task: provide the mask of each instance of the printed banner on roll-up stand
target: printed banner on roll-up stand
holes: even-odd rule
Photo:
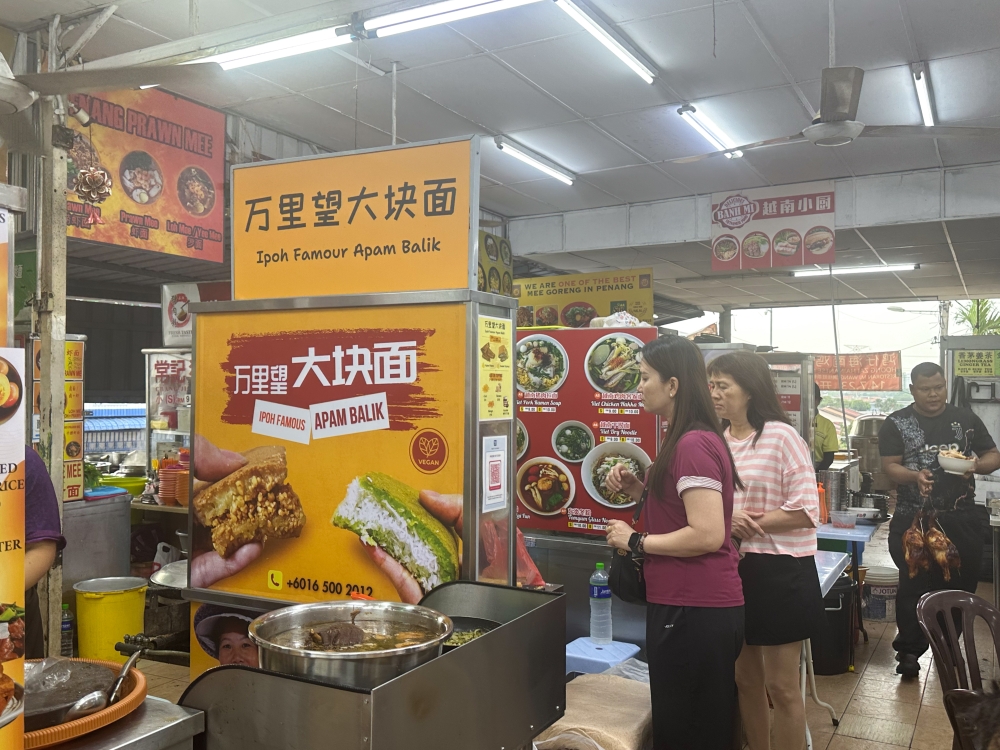
[[[232,173],[233,296],[234,300],[475,288],[470,266],[475,239],[473,210],[478,192],[478,137],[348,154],[337,154],[234,166]]]
[[[157,89],[68,94],[68,125],[73,131],[73,144],[68,153],[67,176],[67,234],[75,238],[221,263],[223,259],[225,114]],[[111,178],[111,197],[98,204],[83,201],[75,192],[78,175],[94,167]]]
[[[517,324],[519,328],[532,327],[564,326],[574,328],[586,328],[594,318],[607,316],[619,312],[626,312],[649,324],[653,324],[653,273],[651,267],[590,274],[567,274],[554,276],[514,279],[513,296],[518,299]]]
[[[844,390],[857,391],[902,391],[902,376],[901,351],[889,351],[887,352],[865,352],[840,356],[840,374]],[[815,380],[822,390],[837,390],[839,386],[837,357],[833,354],[814,354],[814,372]]]
[[[21,750],[23,743],[25,624],[24,560],[25,528],[24,488],[25,484],[24,349],[0,349],[0,395],[9,394],[0,409],[0,750]]]
[[[794,185],[750,189],[737,192],[713,193],[711,224],[712,252],[712,270],[735,272],[742,270],[833,264],[835,254],[835,190],[832,180]]]
[[[518,526],[522,529],[548,530],[600,536],[611,519],[631,521],[635,503],[627,496],[610,491],[604,483],[608,470],[619,462],[625,463],[642,479],[657,451],[657,418],[644,410],[638,388],[640,378],[638,359],[640,349],[659,335],[655,326],[619,329],[519,331],[516,361],[518,416],[516,427],[517,484],[516,489]]]
[[[416,602],[431,588],[459,577],[460,554],[455,528],[461,518],[465,459],[465,410],[468,379],[477,377],[466,356],[467,308],[461,304],[413,306],[200,313],[196,324],[193,464],[199,489],[189,504],[194,518],[190,575],[191,587],[296,602],[342,599],[358,593],[378,599]]]

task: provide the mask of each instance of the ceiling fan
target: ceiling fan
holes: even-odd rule
[[[718,156],[741,156],[737,152],[808,141],[819,146],[831,147],[847,145],[859,137],[1000,137],[1000,128],[941,126],[912,126],[904,125],[890,126],[868,125],[856,120],[864,75],[864,70],[856,67],[829,67],[822,70],[822,83],[820,112],[813,123],[799,133],[689,157],[673,159],[672,163],[690,163]]]
[[[40,96],[49,96],[144,87],[202,84],[225,85],[222,67],[216,63],[207,63],[60,71],[19,75],[15,76],[4,58],[0,54],[0,138],[11,151],[34,154],[41,153],[41,142],[35,130],[29,109]]]

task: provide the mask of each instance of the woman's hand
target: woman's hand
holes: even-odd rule
[[[643,489],[643,483],[623,464],[619,463],[614,466],[608,474],[605,483],[607,488],[616,493],[621,492],[626,494],[636,502],[640,499]]]
[[[742,510],[733,510],[731,526],[731,536],[744,540],[750,539],[756,536],[764,536],[765,532],[761,528],[753,517],[748,513]],[[755,514],[759,517],[761,514]]]
[[[619,520],[611,520],[606,527],[606,535],[608,545],[614,548],[625,550],[630,549],[628,544],[631,537],[635,532],[627,523]],[[619,469],[621,465],[614,467]]]

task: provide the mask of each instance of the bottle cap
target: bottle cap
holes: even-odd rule
[[[64,610],[68,610],[69,608],[69,604],[67,603],[63,603],[62,605],[62,609]]]
[[[596,569],[598,570],[602,570],[605,568],[605,564],[599,561],[596,565]]]

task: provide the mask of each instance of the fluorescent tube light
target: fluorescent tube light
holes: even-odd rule
[[[935,125],[934,111],[931,103],[927,71],[926,66],[921,66],[913,71],[913,78],[920,110],[924,126],[931,127]]]
[[[496,136],[494,140],[497,146],[502,152],[515,158],[568,185],[573,185],[576,175],[543,157],[518,144],[512,142],[503,136]]]
[[[916,270],[920,268],[919,264],[898,264],[892,265],[861,266],[825,269],[794,271],[793,277],[807,277],[848,275],[878,273],[895,273]]]
[[[365,30],[374,31],[376,36],[380,38],[419,29],[456,21],[534,3],[541,0],[445,0],[445,2],[436,3],[367,20],[364,24]]]
[[[738,158],[743,156],[743,152],[737,149],[737,144],[705,114],[689,104],[678,109],[678,114],[716,150],[724,152],[727,158]]]
[[[652,84],[658,72],[655,66],[647,59],[643,57],[609,24],[596,12],[586,4],[586,0],[555,0],[557,5],[638,75],[648,84]]]
[[[337,35],[335,26],[325,29],[309,32],[191,61],[200,63],[209,62],[216,62],[225,70],[236,68],[351,43],[351,35]]]

